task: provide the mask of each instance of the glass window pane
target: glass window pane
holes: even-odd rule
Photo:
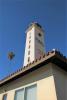
[[[20,89],[22,90],[17,90],[15,93],[15,100],[24,100],[24,89]]]
[[[27,87],[25,90],[25,100],[38,100],[36,99],[37,97],[37,90],[36,92],[37,88],[36,85],[32,85],[34,86]]]
[[[6,93],[3,97],[3,100],[7,100],[7,95]]]

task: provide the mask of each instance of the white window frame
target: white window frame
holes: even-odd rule
[[[20,90],[24,90],[24,100],[25,100],[25,92],[26,88],[33,86],[34,86],[38,87],[37,86],[36,82],[35,84],[28,85],[24,87],[16,89],[15,92],[14,96],[14,100],[15,100],[16,92]]]

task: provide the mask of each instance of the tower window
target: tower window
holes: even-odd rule
[[[30,51],[28,51],[28,55],[30,55]]]
[[[38,33],[39,37],[43,36],[41,34],[41,33]]]
[[[31,43],[31,40],[28,42]]]
[[[28,57],[28,62],[30,62],[30,57]]]
[[[30,44],[29,47],[30,49]]]

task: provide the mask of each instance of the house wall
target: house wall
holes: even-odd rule
[[[57,95],[57,99],[60,100],[67,100],[67,72],[66,72],[60,68],[53,64],[52,63],[53,69],[52,67],[53,71],[53,74],[55,82],[56,91]]]
[[[6,93],[7,93],[7,100],[14,100],[15,90],[26,87],[27,86],[34,84],[37,84],[37,100],[57,100],[55,88],[54,78],[52,72],[52,64],[48,64],[40,68],[35,71],[28,74],[23,77],[20,78],[5,85],[1,87],[0,88],[0,100],[2,100],[3,95]],[[3,91],[6,90],[6,92]]]

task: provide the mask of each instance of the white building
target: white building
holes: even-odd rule
[[[27,29],[26,32],[27,36],[26,41],[25,53],[24,60],[24,66],[25,66],[29,63],[35,60],[36,59],[37,59],[45,53],[44,50],[45,45],[44,44],[44,32],[41,26],[36,22],[32,23],[31,23]]]
[[[0,82],[0,100],[67,100],[67,58],[62,55],[59,51],[53,50],[49,52],[44,54],[44,55],[41,54],[39,55],[39,52],[37,57],[36,55],[32,57],[30,55],[30,63],[26,62],[28,61],[24,59],[26,61],[25,64],[28,64],[26,66],[21,68],[22,69],[18,69],[15,73],[11,74],[2,80]],[[37,26],[36,31],[37,29],[39,30],[38,26],[34,23],[36,25],[32,26],[32,30]],[[37,48],[37,49],[33,49],[35,48],[32,49],[37,50],[39,46],[41,47],[41,45],[36,46],[33,46]],[[32,54],[31,53],[29,54],[33,55],[36,53],[32,51],[31,50]],[[27,31],[28,33],[29,29],[30,28],[31,28],[31,26],[30,26]],[[41,33],[41,30],[40,28],[40,31],[37,32],[38,33]],[[44,53],[44,48],[41,48],[41,51],[42,49]],[[32,34],[37,33],[35,32],[31,32]],[[33,59],[31,58],[35,58],[34,57],[39,59]],[[26,50],[25,55],[28,51]],[[41,39],[42,43],[44,42]],[[44,34],[42,32],[42,34],[40,36]],[[27,47],[26,47],[26,49],[29,49]],[[35,42],[38,44],[36,41],[38,40],[35,41]],[[33,45],[34,43],[34,42],[32,43]],[[39,40],[39,37],[38,38]],[[40,56],[41,55],[41,58]],[[32,61],[34,62],[31,62]]]

